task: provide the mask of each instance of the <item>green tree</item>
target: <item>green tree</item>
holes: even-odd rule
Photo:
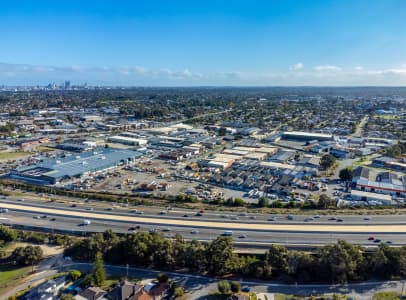
[[[95,257],[93,273],[93,280],[95,285],[100,286],[103,284],[106,279],[106,273],[104,267],[103,257],[101,252],[97,252]]]
[[[86,288],[92,285],[94,285],[94,279],[93,274],[87,273],[89,274],[86,274],[83,278],[80,283],[80,285],[82,288]]]
[[[62,300],[73,300],[75,299],[73,295],[71,294],[65,293],[61,295],[59,299]]]
[[[352,168],[348,167],[347,168],[341,169],[339,173],[339,178],[343,181],[345,182],[350,181],[352,180],[353,174]]]
[[[244,206],[244,200],[241,198],[235,198],[233,205],[236,206]]]
[[[352,245],[347,242],[340,240],[337,244],[325,246],[319,249],[319,261],[317,267],[319,277],[334,283],[345,283],[352,280],[361,280],[366,273],[364,259],[361,247]]]
[[[191,271],[196,272],[207,269],[207,262],[210,258],[209,259],[206,255],[206,248],[203,246],[201,242],[194,240],[187,244],[185,255],[185,259],[186,263],[185,266]]]
[[[288,269],[287,274],[291,277],[296,281],[307,282],[311,281],[313,277],[314,260],[312,255],[299,251],[289,251],[288,258]]]
[[[397,144],[392,146],[386,149],[385,154],[390,157],[394,157],[395,158],[400,156],[406,151],[406,147],[405,144],[399,143]]]
[[[320,164],[324,170],[328,170],[334,166],[336,162],[336,158],[333,155],[327,154],[321,158]]]
[[[336,203],[336,201],[327,195],[326,194],[322,194],[319,196],[318,207],[326,209],[330,207],[335,207]]]
[[[10,228],[6,226],[0,226],[0,241],[8,242],[15,241],[17,238],[17,233],[15,230]]]
[[[40,261],[43,257],[43,250],[38,246],[33,246],[29,245],[25,247],[17,247],[12,253],[11,257],[13,261],[15,261],[16,264],[26,266],[30,265],[32,266]]]
[[[167,274],[162,272],[161,272],[157,274],[157,279],[159,283],[167,283],[169,279]]]
[[[258,206],[261,207],[265,207],[269,206],[269,199],[267,197],[263,196],[259,198],[258,202]]]
[[[235,269],[238,258],[234,252],[233,245],[233,241],[231,237],[221,236],[218,237],[209,244],[206,251],[207,263],[207,271],[212,274],[219,275],[223,275],[231,272]]]
[[[230,285],[230,288],[233,293],[237,293],[240,292],[241,286],[239,282],[237,281],[232,281]]]
[[[286,247],[278,245],[271,245],[271,246],[267,253],[267,259],[269,263],[272,268],[272,272],[276,275],[278,276],[283,274],[287,272],[288,268],[288,251]]]
[[[184,295],[184,288],[182,287],[176,287],[174,290],[174,295],[176,298],[181,297]]]
[[[225,136],[227,133],[227,129],[225,127],[221,127],[220,129],[219,127],[218,134],[220,136]]]
[[[74,281],[75,281],[79,279],[82,275],[80,271],[78,270],[72,270],[69,272],[69,276],[73,282]]]
[[[222,294],[228,294],[230,291],[230,284],[227,280],[223,280],[218,282],[218,291]]]

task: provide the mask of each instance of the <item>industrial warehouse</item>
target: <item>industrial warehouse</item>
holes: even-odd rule
[[[77,178],[87,175],[98,173],[114,168],[120,165],[128,164],[132,162],[137,158],[143,156],[140,152],[128,150],[105,148],[100,148],[92,151],[84,152],[77,155],[67,155],[64,157],[50,159],[40,163],[28,166],[20,167],[11,171],[9,175],[12,178],[26,181],[38,184],[55,184],[64,179]]]

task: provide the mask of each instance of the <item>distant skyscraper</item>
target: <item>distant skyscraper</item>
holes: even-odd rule
[[[64,89],[70,89],[70,81],[65,81],[64,84]]]

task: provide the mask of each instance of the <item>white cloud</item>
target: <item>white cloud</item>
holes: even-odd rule
[[[12,64],[0,63],[0,84],[11,85],[42,85],[52,82],[62,82],[68,79],[75,83],[81,83],[86,82],[90,84],[105,85],[125,85],[129,86],[142,85],[179,85],[262,85],[266,86],[279,85],[314,85],[327,86],[382,85],[391,85],[406,86],[406,66],[397,66],[379,69],[366,69],[358,66],[344,70],[337,66],[331,65],[319,65],[311,69],[304,70],[304,64],[298,63],[293,65],[285,72],[252,72],[233,70],[215,72],[199,73],[186,68],[178,70],[166,69],[150,69],[140,66],[109,67],[105,66],[88,67],[78,66],[51,66],[20,64]]]
[[[313,68],[317,71],[341,71],[342,69],[342,68],[337,66],[331,65],[320,65]]]
[[[300,70],[304,68],[304,64],[300,62],[297,63],[290,66],[290,70],[291,70],[295,71]]]

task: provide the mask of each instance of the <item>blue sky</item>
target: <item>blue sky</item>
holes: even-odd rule
[[[63,1],[13,1],[3,0],[0,7],[0,84],[44,84],[69,79],[75,83],[115,85],[406,85],[406,0],[311,0],[249,1],[229,0],[157,1],[151,0],[117,1]]]

